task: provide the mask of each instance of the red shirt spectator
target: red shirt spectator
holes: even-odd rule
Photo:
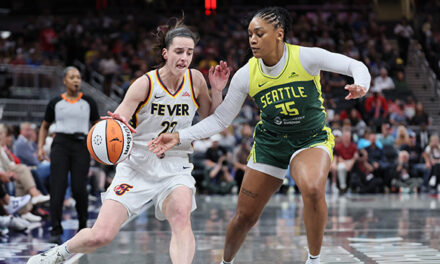
[[[45,52],[54,52],[55,50],[55,44],[57,39],[57,35],[54,29],[49,27],[45,27],[40,33],[40,37],[41,49]]]
[[[384,118],[387,115],[388,111],[388,104],[386,100],[380,93],[375,92],[372,94],[374,95],[367,98],[365,104],[365,108],[367,112],[371,117],[376,118],[380,117],[381,114]]]

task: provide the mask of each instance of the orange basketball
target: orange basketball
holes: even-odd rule
[[[99,162],[106,165],[114,165],[126,159],[130,153],[133,145],[133,139],[132,134],[128,127],[118,120],[110,119],[102,120],[95,124],[89,131],[87,139],[87,148],[94,159]]]

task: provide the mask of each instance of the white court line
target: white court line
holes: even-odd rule
[[[122,225],[121,229],[129,223],[135,219],[141,214],[147,210],[152,206],[152,201],[149,201],[145,207],[140,211],[138,215],[131,217]],[[63,263],[68,264],[76,264],[83,255],[84,257],[85,253],[78,253],[74,255],[66,261]]]
[[[400,237],[382,238],[367,238],[355,237],[351,237],[346,239],[350,240],[348,241],[355,242],[368,242],[377,243],[392,242],[396,242],[401,241],[404,239]]]

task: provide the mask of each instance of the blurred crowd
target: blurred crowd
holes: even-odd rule
[[[322,95],[327,112],[327,120],[336,140],[335,151],[327,188],[328,193],[345,193],[436,192],[440,179],[440,152],[438,131],[430,131],[431,119],[412,93],[405,76],[409,41],[421,29],[425,37],[424,47],[435,55],[431,56],[438,62],[440,42],[437,17],[427,16],[425,23],[416,29],[406,20],[388,24],[378,23],[375,14],[368,9],[343,12],[317,11],[291,12],[294,20],[293,30],[287,34],[287,42],[304,46],[314,46],[340,53],[364,62],[373,76],[370,91],[363,100],[346,101],[344,86],[354,80],[347,77],[332,73],[321,72]],[[153,47],[154,39],[152,34],[158,26],[167,24],[168,18],[155,13],[141,14],[134,11],[128,15],[114,16],[101,12],[90,11],[74,16],[61,16],[46,11],[42,16],[29,16],[21,29],[4,39],[0,39],[0,63],[34,65],[71,65],[76,59],[85,65],[85,79],[89,78],[91,71],[97,71],[105,77],[103,91],[109,95],[112,84],[116,84],[126,90],[135,78],[152,69],[157,63]],[[240,187],[252,143],[253,128],[259,120],[259,110],[249,97],[239,115],[228,129],[210,138],[194,142],[194,153],[191,158],[195,166],[193,173],[200,194],[223,194],[236,193]],[[239,11],[231,9],[207,17],[199,11],[185,12],[185,22],[200,34],[201,38],[196,48],[193,66],[206,75],[210,66],[216,65],[219,60],[226,60],[233,73],[245,62],[249,53],[246,23],[243,18],[252,10]],[[26,143],[35,147],[36,135],[28,136],[22,133],[36,133],[32,124],[21,124],[17,138],[10,138],[14,135],[12,128],[5,128],[4,138],[10,137],[2,146],[2,152],[15,154],[13,167],[22,166],[24,173],[11,173],[12,169],[0,175],[3,186],[14,184],[17,191],[6,194],[11,198],[1,200],[6,209],[12,200],[28,201],[47,194],[47,173],[43,172],[49,161],[35,161],[27,163],[20,153],[15,152],[15,145],[24,136]],[[98,166],[91,166],[91,193],[95,195],[107,187],[111,174]],[[27,177],[38,193],[32,194],[30,190],[18,191],[22,181],[21,177]],[[287,178],[281,192],[295,187],[292,179]],[[26,156],[35,155],[35,149],[30,148]],[[20,215],[36,211],[28,208]],[[34,132],[21,132],[31,126]],[[14,218],[7,216],[6,220],[11,224]],[[11,215],[16,215],[14,211],[6,211]],[[66,206],[69,200],[66,196]]]
[[[437,78],[440,78],[440,19],[438,15],[440,11],[440,3],[437,1],[418,1],[419,7],[419,14],[416,20],[419,25],[418,32],[418,39],[422,45],[427,59],[431,67],[437,75]]]

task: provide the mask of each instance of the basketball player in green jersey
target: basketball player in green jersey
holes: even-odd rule
[[[212,115],[192,127],[181,130],[177,133],[164,134],[149,143],[150,150],[159,155],[180,142],[208,137],[226,128],[239,112],[247,95],[251,95],[261,110],[261,122],[255,127],[254,142],[238,199],[237,208],[233,217],[227,228],[226,234],[223,263],[232,263],[235,256],[249,231],[259,218],[267,202],[282,183],[289,165],[291,175],[301,191],[304,204],[304,218],[309,250],[307,264],[320,263],[320,253],[328,212],[325,197],[325,186],[332,158],[332,150],[334,146],[334,139],[330,129],[326,126],[325,119],[326,115],[320,85],[320,71],[330,71],[354,77],[354,84],[344,86],[348,93],[346,100],[358,98],[366,94],[369,87],[371,77],[366,66],[360,62],[340,54],[332,53],[322,49],[296,46],[285,43],[285,37],[292,22],[287,10],[277,7],[261,9],[255,14],[248,27],[249,41],[254,57],[234,75],[225,99]]]

